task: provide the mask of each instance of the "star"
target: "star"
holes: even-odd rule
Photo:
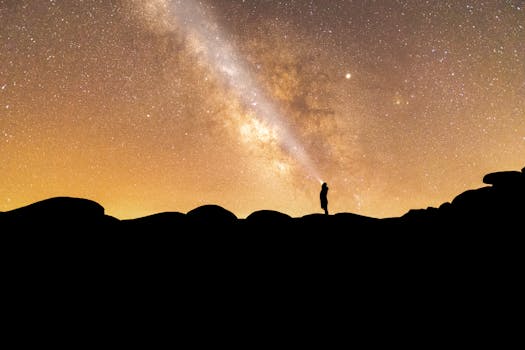
[[[376,217],[389,217],[450,201],[465,189],[479,187],[482,175],[502,169],[523,169],[525,122],[525,62],[523,1],[347,1],[244,1],[206,0],[60,1],[0,0],[0,101],[1,164],[0,211],[6,211],[49,196],[87,197],[102,204],[108,214],[124,220],[163,211],[187,212],[202,203],[219,204],[242,218],[259,209],[274,209],[295,216],[318,212],[318,181],[331,183],[331,212],[349,212]]]

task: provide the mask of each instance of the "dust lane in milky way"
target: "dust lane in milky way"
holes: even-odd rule
[[[309,157],[296,139],[272,102],[260,88],[254,80],[250,71],[231,45],[223,39],[224,35],[218,28],[214,20],[205,14],[202,7],[197,2],[190,0],[184,1],[156,2],[151,14],[152,3],[140,2],[139,10],[146,15],[147,20],[154,21],[158,18],[163,18],[161,23],[166,31],[177,31],[184,34],[184,38],[189,42],[188,47],[194,52],[201,62],[213,72],[218,73],[219,77],[238,98],[248,114],[256,119],[244,125],[244,130],[253,126],[257,134],[264,136],[262,140],[267,142],[274,141],[284,153],[290,156],[291,160],[297,160],[304,169],[314,180],[321,181],[317,172]]]
[[[296,216],[320,211],[318,173],[330,186],[330,213],[350,212],[379,217],[401,215],[409,209],[440,205],[466,189],[482,187],[481,176],[492,171],[521,169],[525,164],[525,5],[523,1],[444,1],[427,3],[418,1],[166,1],[0,1],[0,178],[0,210],[8,210],[51,196],[65,195],[89,198],[100,202],[109,214],[123,219],[164,211],[187,211],[206,203],[219,204],[241,217],[260,209],[274,209]]]

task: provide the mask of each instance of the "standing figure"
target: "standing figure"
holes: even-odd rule
[[[328,201],[327,197],[328,189],[327,183],[326,182],[322,184],[322,187],[320,193],[320,200],[321,208],[324,209],[325,214],[328,215]]]

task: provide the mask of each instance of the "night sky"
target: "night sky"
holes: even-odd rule
[[[318,201],[322,181],[329,183],[329,213],[349,212],[376,217],[399,216],[412,209],[441,205],[467,189],[483,187],[482,176],[492,171],[519,170],[525,165],[525,1],[396,1],[146,0],[142,1],[92,0],[0,0],[0,211],[11,210],[49,197],[68,196],[92,199],[104,206],[107,214],[123,219],[170,211],[186,212],[204,204],[218,204],[242,218],[264,208],[297,216],[323,212]]]

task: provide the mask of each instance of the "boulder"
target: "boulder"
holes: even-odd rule
[[[123,220],[123,223],[127,229],[131,231],[160,232],[170,232],[183,230],[187,228],[187,219],[186,214],[178,212],[163,212],[147,216],[128,220]]]
[[[99,204],[91,200],[81,198],[63,197],[53,197],[4,213],[2,219],[6,226],[11,228],[22,229],[34,228],[39,229],[64,229],[81,231],[87,228],[92,228],[96,226],[102,226],[109,222],[107,217],[104,213],[104,208]]]
[[[187,215],[188,219],[193,223],[203,226],[213,226],[219,228],[224,225],[232,225],[236,223],[237,219],[236,215],[218,205],[208,204],[196,208],[188,212]]]
[[[259,225],[272,226],[277,225],[288,224],[292,222],[292,218],[288,215],[277,211],[271,210],[260,210],[252,213],[246,218],[246,222],[252,225]]]
[[[451,205],[454,211],[460,210],[461,211],[477,211],[486,207],[490,205],[494,199],[495,189],[489,186],[480,188],[468,190],[458,195],[452,200]]]
[[[518,186],[522,186],[525,182],[525,178],[522,172],[514,171],[505,171],[501,172],[496,172],[487,174],[483,178],[483,183],[488,184],[499,187],[510,188]]]

